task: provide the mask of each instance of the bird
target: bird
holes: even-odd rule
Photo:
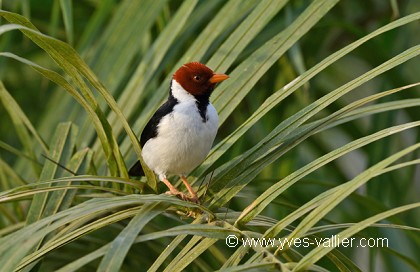
[[[142,148],[142,156],[145,163],[170,190],[166,194],[174,195],[183,200],[192,202],[199,203],[197,194],[187,180],[186,175],[203,162],[210,151],[218,130],[218,115],[216,109],[210,102],[210,97],[217,84],[229,78],[227,74],[217,73],[205,65],[199,62],[190,62],[181,66],[173,75],[170,85],[169,97],[156,111],[146,125],[140,136],[140,144]],[[189,195],[184,194],[168,181],[168,175],[178,175],[187,189]],[[144,172],[138,160],[128,171],[130,176],[143,176]]]

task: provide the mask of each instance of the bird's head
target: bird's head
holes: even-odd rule
[[[209,96],[213,90],[216,84],[229,78],[229,76],[222,74],[217,74],[213,72],[210,68],[201,63],[197,62],[191,62],[186,64],[185,64],[176,71],[173,77],[186,91],[195,96]]]

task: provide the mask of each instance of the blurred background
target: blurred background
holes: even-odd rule
[[[22,14],[32,22],[41,32],[71,44],[87,63],[114,97],[118,99],[134,74],[138,65],[183,1],[170,0],[151,23],[145,39],[136,39],[136,30],[115,29],[111,32],[107,27],[112,20],[124,20],[124,16],[116,17],[116,10],[125,1],[107,0],[92,0],[62,1],[69,6],[64,13],[60,1],[46,0],[2,0],[0,4],[2,9]],[[266,72],[219,129],[216,143],[230,134],[246,120],[269,96],[330,55],[347,45],[386,24],[411,13],[420,11],[420,0],[354,0],[340,2]],[[283,101],[267,114],[255,125],[217,162],[216,167],[239,155],[259,142],[281,122],[317,99],[411,47],[420,43],[419,21],[385,33],[368,42],[329,67]],[[232,209],[241,210],[272,184],[322,155],[353,140],[391,126],[420,119],[419,107],[410,107],[364,117],[315,135],[284,155],[280,159],[266,167],[251,184],[242,191],[240,196],[229,203]],[[63,121],[71,121],[79,125],[81,131],[93,130],[86,123],[79,105],[65,92],[29,67],[11,59],[0,57],[0,79],[47,142],[52,138],[51,128]],[[412,129],[392,137],[388,137],[338,159],[308,176],[279,197],[276,204],[265,211],[265,215],[280,218],[326,190],[353,178],[367,167],[420,140],[418,129]],[[376,178],[346,200],[327,217],[330,222],[355,222],[375,214],[384,207],[389,207],[420,201],[420,167],[408,167]],[[196,13],[203,17],[199,20],[192,15],[191,23],[187,22],[181,33],[165,54],[162,63],[154,72],[135,111],[127,114],[130,124],[134,124],[148,100],[192,42],[205,28],[219,9],[223,6],[224,1],[215,1],[211,4],[200,1],[196,8],[206,8]],[[327,116],[354,101],[371,94],[418,82],[420,73],[420,61],[417,57],[363,85],[316,115],[313,120]],[[311,1],[295,0],[289,2],[264,28],[227,70],[228,74],[254,51],[296,19]],[[397,258],[386,259],[397,252],[418,260],[419,240],[418,232],[414,235],[402,235],[400,230],[384,229],[365,232],[373,237],[392,237],[393,250],[383,250],[377,261],[381,263],[375,271],[380,271],[384,267],[412,269]],[[0,51],[13,53],[60,73],[62,72],[46,53],[18,31],[10,31],[0,36]],[[11,119],[4,108],[0,106],[0,140],[18,149],[22,148]],[[420,87],[414,87],[383,99],[378,102],[420,97]],[[399,215],[400,220],[406,225],[420,227],[420,212],[416,210]],[[235,23],[215,41],[201,61],[205,63],[235,28]],[[346,249],[342,250],[353,255],[361,267],[368,269],[367,260],[372,251]],[[12,166],[18,159],[15,155],[0,148],[0,158]],[[94,145],[95,137],[80,139],[79,148]],[[129,165],[136,157],[131,151],[126,157]],[[106,55],[114,56],[106,62],[102,61]],[[126,41],[113,44],[114,39],[121,39]],[[411,154],[412,160],[417,154]]]

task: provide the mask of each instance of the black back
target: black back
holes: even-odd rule
[[[142,148],[148,140],[153,138],[157,136],[158,125],[161,119],[168,114],[172,112],[174,107],[179,101],[173,96],[171,92],[170,93],[168,99],[165,103],[160,106],[146,125],[141,135],[140,140],[140,144]],[[143,176],[144,172],[139,161],[137,161],[130,169],[128,173],[131,176]]]
[[[170,94],[167,101],[159,107],[159,108],[154,114],[147,124],[146,125],[141,135],[140,140],[140,145],[143,147],[148,140],[157,136],[157,133],[158,125],[161,119],[168,114],[172,112],[174,107],[178,102],[178,100],[171,94]]]

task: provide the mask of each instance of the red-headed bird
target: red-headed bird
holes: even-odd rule
[[[218,115],[216,110],[209,100],[216,84],[230,78],[226,74],[215,74],[210,68],[198,62],[192,62],[183,65],[174,73],[170,88],[169,96],[167,100],[154,114],[145,127],[141,135],[140,140],[144,162],[158,175],[160,181],[164,182],[169,189],[167,193],[175,195],[182,199],[198,203],[198,198],[196,193],[188,182],[185,176],[196,167],[204,161],[211,148],[218,129]],[[182,193],[168,181],[167,175],[179,175],[189,193],[189,197]],[[129,171],[129,176],[139,176],[145,175],[138,160]]]

